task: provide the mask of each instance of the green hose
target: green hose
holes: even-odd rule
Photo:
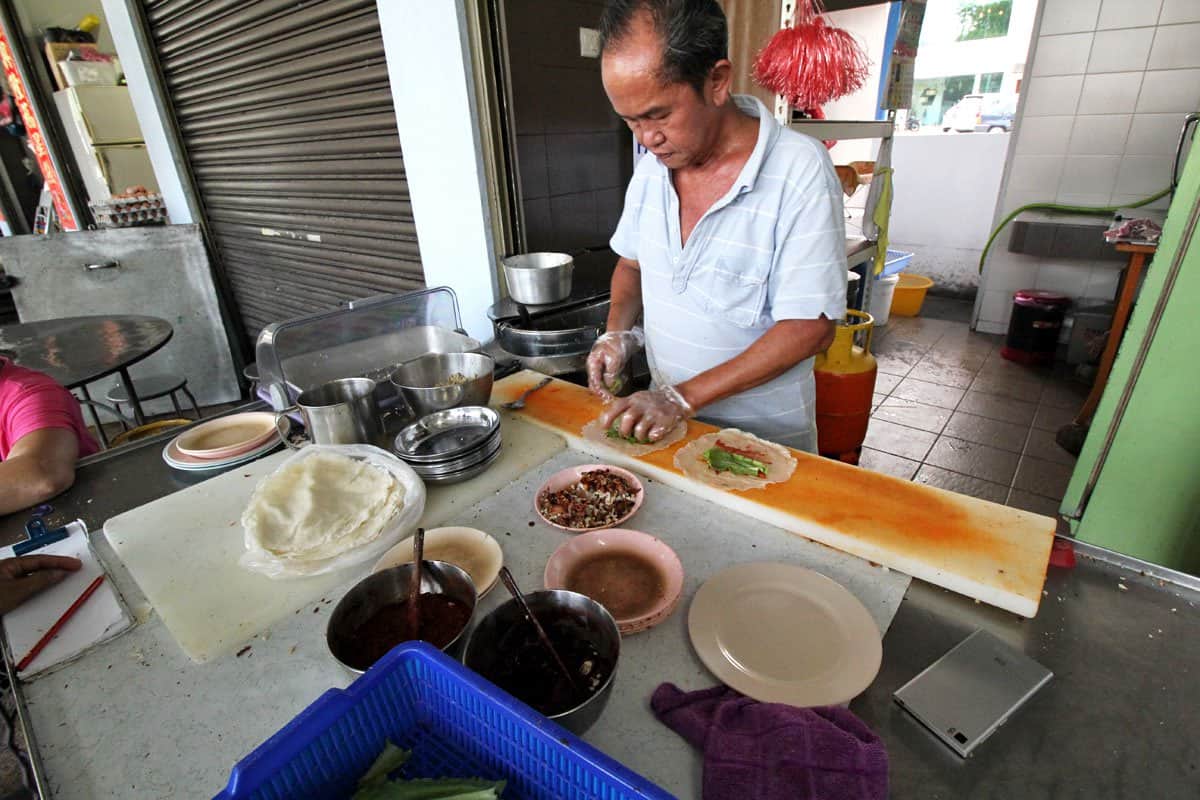
[[[986,257],[995,239],[1006,225],[1022,212],[1037,209],[1044,209],[1073,214],[1106,216],[1114,213],[1121,208],[1137,208],[1153,202],[1167,195],[1173,190],[1170,186],[1155,194],[1138,201],[1117,206],[1092,207],[1063,205],[1048,203],[1033,203],[1019,207],[1006,216],[991,233],[980,256],[978,272],[982,274]]]

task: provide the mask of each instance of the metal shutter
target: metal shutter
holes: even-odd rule
[[[192,173],[221,270],[251,341],[267,323],[334,307],[344,300],[420,288],[424,282],[390,90],[375,0],[203,0],[147,0],[146,19],[188,164]]]

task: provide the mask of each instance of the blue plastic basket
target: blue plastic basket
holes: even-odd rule
[[[908,267],[912,260],[914,253],[887,249],[884,268],[878,277],[884,277],[900,273]]]
[[[434,648],[420,641],[398,646],[345,690],[331,689],[234,767],[228,784],[216,800],[294,800],[298,798],[348,798],[387,740],[413,752],[402,773],[407,777],[477,777],[508,781],[503,797],[518,800],[600,800],[669,799],[673,796],[626,768]]]

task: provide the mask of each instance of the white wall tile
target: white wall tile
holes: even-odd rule
[[[1122,206],[1127,206],[1131,204],[1145,199],[1146,194],[1133,195],[1117,194],[1115,192],[1109,205]],[[1149,204],[1139,207],[1139,210],[1143,209],[1148,210],[1166,210],[1170,205],[1170,194]]]
[[[1100,10],[1101,0],[1045,0],[1040,33],[1046,35],[1077,32],[1094,30]]]
[[[1127,72],[1123,73],[1112,73],[1090,74],[1085,77],[1078,105],[1075,114],[1097,114],[1128,113],[1135,108],[1143,76],[1142,72]]]
[[[1126,156],[1121,160],[1116,183],[1113,190],[1113,194],[1147,196],[1168,186],[1170,182],[1173,159],[1173,154],[1165,156]]]
[[[1004,293],[1011,299],[1012,292],[1033,286],[1040,266],[1040,258],[1005,252],[990,256],[985,268],[987,275],[986,290]],[[1010,259],[1000,259],[1001,255],[1010,256]],[[999,241],[995,247],[1006,246],[1006,240],[1002,246]],[[1006,238],[1002,234],[1000,239]]]
[[[1106,266],[1097,266],[1092,269],[1083,297],[1099,300],[1112,300],[1115,295],[1120,275],[1120,269],[1110,268]]]
[[[1140,28],[1096,31],[1087,70],[1090,73],[1139,71],[1145,69],[1157,28],[1146,27]]]
[[[1032,72],[1033,76],[1080,74],[1085,72],[1092,45],[1093,33],[1081,33],[1039,37]]]
[[[1062,204],[1066,205],[1090,207],[1107,207],[1110,203],[1111,193],[1080,193],[1060,192],[1056,198],[1056,202]]]
[[[1001,205],[1001,214],[1006,215],[1023,206],[1032,203],[1052,202],[1054,191],[1022,189],[1016,189],[1010,184]],[[1055,156],[1055,160],[1059,161],[1058,170],[1061,171],[1062,156]]]
[[[1138,114],[1134,115],[1125,147],[1124,155],[1155,155],[1164,156],[1173,153],[1178,141],[1180,131],[1186,115],[1178,112],[1159,114]]]
[[[1149,57],[1148,69],[1174,69],[1194,67],[1200,67],[1200,23],[1159,26]]]
[[[1200,109],[1200,69],[1149,71],[1145,73],[1142,90],[1137,101],[1137,112],[1189,112]]]
[[[1047,262],[1042,265],[1039,271],[1034,288],[1063,293],[1073,297],[1082,295],[1086,288],[1091,266],[1085,262],[1073,263],[1057,262]]]
[[[995,324],[1000,324],[1006,327],[1008,318],[1011,313],[1013,292],[992,291],[990,290],[985,292],[980,308],[979,318],[981,322],[985,321]]]
[[[1008,185],[1011,190],[1019,192],[1030,192],[1038,194],[1041,200],[1048,201],[1056,195],[1065,160],[1060,156],[1041,156],[1015,155],[1012,160]]]
[[[1153,26],[1158,16],[1162,0],[1103,0],[1097,24],[1097,29],[1126,28],[1145,26]]]
[[[1116,183],[1118,170],[1122,160],[1119,155],[1105,156],[1070,156],[1065,159],[1058,195],[1073,194],[1102,195],[1106,197],[1112,193]]]
[[[1111,115],[1082,115],[1075,117],[1068,152],[1073,155],[1123,155],[1132,115],[1126,114],[1113,114]]]
[[[1024,117],[1055,115],[1070,115],[1075,113],[1084,79],[1080,74],[1072,76],[1055,76],[1036,79],[1030,82],[1024,110]]]
[[[1200,3],[1195,0],[1164,0],[1159,19],[1159,25],[1171,24],[1200,21]]]
[[[1045,155],[1066,154],[1068,147],[1074,118],[1070,116],[1046,116],[1042,117],[1029,117],[1022,120],[1017,130],[1017,138],[1016,153],[1035,155]]]

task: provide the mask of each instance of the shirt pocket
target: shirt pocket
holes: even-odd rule
[[[729,266],[727,261],[719,259],[698,267],[688,281],[701,307],[715,317],[738,327],[747,328],[757,327],[764,312],[767,296],[767,278],[770,267],[769,262],[747,264],[743,262],[736,267]]]

